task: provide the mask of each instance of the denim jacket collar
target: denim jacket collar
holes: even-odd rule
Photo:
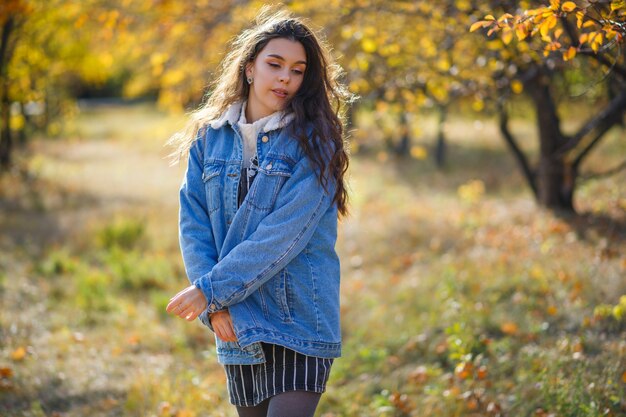
[[[229,123],[232,127],[236,125],[240,117],[241,110],[243,103],[241,100],[230,105],[222,114],[219,118],[210,122],[209,125],[216,130],[221,128],[225,123]],[[295,115],[292,113],[288,113],[282,112],[281,117],[274,117],[270,119],[263,129],[265,133],[285,127],[294,119]]]

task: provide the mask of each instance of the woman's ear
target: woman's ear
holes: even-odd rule
[[[252,62],[250,62],[246,64],[245,69],[245,73],[246,77],[251,77],[253,76],[253,72],[252,69],[253,65]]]

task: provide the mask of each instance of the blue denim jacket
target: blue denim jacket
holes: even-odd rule
[[[339,301],[340,281],[340,263],[334,248],[337,236],[337,206],[331,203],[336,186],[329,180],[326,193],[319,183],[314,166],[284,124],[290,119],[284,119],[282,124],[267,124],[257,137],[258,172],[243,203],[237,208],[238,187],[241,171],[243,144],[237,124],[241,104],[235,103],[221,117],[203,128],[190,149],[187,169],[180,190],[179,237],[187,277],[208,299],[208,306],[198,319],[212,330],[207,314],[228,308],[238,342],[224,342],[216,337],[218,362],[224,364],[257,364],[265,361],[260,342],[279,344],[308,355],[330,358],[341,357],[341,338]]]

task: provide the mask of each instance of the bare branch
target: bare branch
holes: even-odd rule
[[[626,90],[623,91],[612,100],[607,107],[593,117],[582,126],[577,133],[571,136],[564,145],[557,150],[557,155],[562,156],[569,151],[573,149],[582,141],[584,137],[598,127],[603,135],[610,127],[614,125],[619,118],[626,110]],[[589,146],[593,146],[594,142],[600,139],[596,136]],[[587,151],[583,150],[582,154],[576,159],[580,159]]]
[[[535,173],[531,168],[526,156],[522,151],[513,135],[511,133],[508,127],[508,114],[501,100],[498,100],[499,125],[501,133],[503,136],[521,167],[529,185],[537,198],[538,192]]]
[[[614,175],[621,171],[626,169],[626,159],[621,164],[611,169],[604,172],[598,173],[592,173],[579,176],[579,181],[583,182],[591,180],[609,177]]]

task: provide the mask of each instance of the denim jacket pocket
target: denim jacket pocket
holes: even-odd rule
[[[291,301],[291,285],[290,278],[288,273],[286,269],[282,269],[276,277],[276,298],[278,303],[282,321],[286,323],[293,322],[293,319],[290,307]]]
[[[202,179],[205,185],[207,204],[209,213],[212,213],[221,207],[221,191],[222,187],[220,174],[223,169],[224,165],[220,163],[210,163],[205,165],[203,170]]]
[[[259,210],[268,211],[272,210],[279,192],[286,180],[292,175],[293,167],[290,163],[280,158],[268,156],[258,168],[258,173],[259,177],[255,179],[250,190],[251,196],[250,200],[250,205]]]

